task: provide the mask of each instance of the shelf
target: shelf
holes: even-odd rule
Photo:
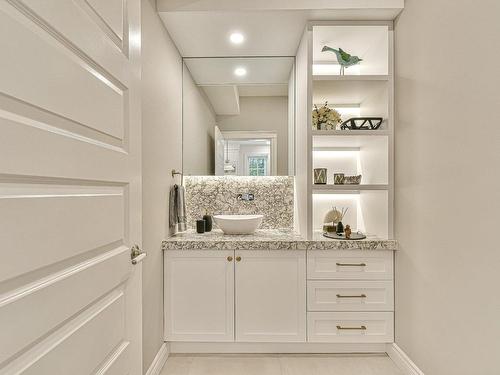
[[[321,230],[325,216],[333,207],[348,209],[344,222],[352,228],[384,238],[392,236],[393,206],[393,161],[394,109],[393,86],[394,78],[391,61],[393,45],[393,31],[386,25],[360,25],[347,23],[340,25],[322,25],[313,27],[312,70],[312,86],[309,92],[313,103],[319,106],[326,102],[341,115],[342,121],[352,118],[380,117],[384,120],[378,130],[308,130],[307,135],[311,134],[307,148],[311,162],[307,165],[310,169],[306,184],[312,219],[312,230]],[[322,52],[325,45],[338,49],[340,46],[349,53],[362,59],[362,63],[345,69],[346,75],[339,75],[340,67],[335,53]],[[362,175],[361,185],[334,185],[335,174],[343,174],[347,176]],[[326,169],[327,184],[313,184],[311,175],[316,167]]]
[[[390,130],[381,129],[383,130],[312,130],[312,135],[315,136],[362,136],[360,135],[367,136],[387,136],[391,134]]]
[[[340,72],[340,67],[335,53],[329,52],[322,52],[323,47],[327,45],[334,48],[342,48],[348,53],[363,59],[360,64],[346,68],[345,73],[349,75],[385,75],[389,74],[389,45],[391,41],[389,36],[391,32],[388,25],[366,25],[344,24],[342,25],[318,25],[313,27],[313,49],[312,57],[313,65],[327,65],[330,69],[317,70],[317,74],[325,74],[338,75]]]
[[[323,80],[330,81],[389,81],[389,75],[313,75],[313,80],[316,81],[325,81]]]
[[[343,192],[352,192],[372,190],[388,190],[389,186],[386,184],[375,184],[345,185],[347,184],[341,185],[337,185],[327,184],[323,185],[319,184],[313,184],[312,189],[313,193],[319,194],[323,194]]]
[[[334,207],[348,209],[347,213],[342,221],[344,224],[348,224],[355,230],[359,230],[365,233],[369,233],[384,238],[389,236],[389,190],[362,190],[360,191],[319,191],[312,194],[313,220],[313,230],[318,230],[322,229],[326,213]]]

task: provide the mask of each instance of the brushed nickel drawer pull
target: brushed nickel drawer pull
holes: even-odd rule
[[[356,295],[343,295],[337,294],[336,297],[339,298],[365,298],[368,297],[364,294]]]
[[[338,263],[337,261],[336,265],[339,266],[356,267],[365,267],[366,265],[366,263]]]
[[[359,327],[343,327],[339,325],[336,326],[337,330],[365,330],[367,329],[366,326],[363,325]]]

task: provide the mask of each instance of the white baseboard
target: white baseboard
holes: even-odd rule
[[[408,356],[397,344],[393,343],[391,344],[387,344],[387,348],[386,351],[389,356],[398,367],[402,370],[404,375],[425,375]]]
[[[168,343],[164,342],[153,360],[145,375],[159,375],[169,355],[169,348]]]
[[[209,342],[170,342],[170,353],[187,354],[204,354],[249,353],[286,354],[305,353],[324,354],[337,353],[341,354],[354,353],[386,353],[386,344],[382,343],[372,343],[358,344],[344,343],[340,344],[336,343],[329,344],[325,343],[263,343]]]

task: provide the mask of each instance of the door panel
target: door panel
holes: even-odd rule
[[[123,36],[123,25],[124,21],[122,16],[123,14],[123,10],[124,0],[109,0],[105,1],[99,0],[85,0],[92,8],[102,19],[106,26],[108,26],[121,40]]]
[[[5,368],[6,373],[21,371],[25,375],[31,374],[35,375],[56,373],[60,374],[85,375],[93,373],[108,356],[113,353],[113,349],[120,346],[126,339],[125,323],[124,319],[125,297],[123,290],[116,290],[111,293],[60,328],[57,331],[16,359]]]
[[[0,225],[7,235],[2,239],[6,248],[18,250],[7,252],[4,256],[4,262],[0,263],[0,281],[55,263],[87,251],[124,239],[125,225],[123,188],[91,188],[47,185],[3,183],[0,187]]]
[[[115,349],[105,362],[100,368],[96,374],[101,375],[127,375],[131,374],[130,369],[129,357],[130,353],[127,352],[130,350],[130,346],[128,342],[123,342],[120,346]]]
[[[234,251],[216,251],[202,250],[200,251],[167,251],[165,257],[165,323],[166,341],[234,341]]]
[[[140,74],[140,0],[92,0],[61,1],[57,0],[7,0],[0,3],[0,138],[0,238],[4,248],[0,271],[0,374],[129,374],[142,374],[141,350],[141,263],[133,267],[130,258],[130,246],[141,243]]]
[[[306,322],[306,278],[305,251],[286,251],[276,250],[254,251],[246,250],[240,252],[236,251],[236,260],[242,259],[236,262],[235,271],[236,311],[236,341],[243,342],[305,342]]]
[[[76,183],[86,183],[85,180],[112,181],[119,181],[121,185],[127,182],[123,172],[128,167],[121,141],[115,139],[87,128],[79,126],[75,127],[73,123],[69,121],[35,108],[26,106],[21,103],[5,97],[0,94],[0,120],[2,132],[0,139],[0,148],[5,158],[0,159],[0,166],[2,173],[17,176],[10,182],[25,181],[16,174],[19,170],[23,171],[23,175],[34,176],[38,173],[42,176],[64,176],[68,178],[77,179]],[[74,181],[58,180],[62,184],[74,183]],[[55,183],[51,180],[41,179],[41,182]],[[36,183],[34,179],[29,179],[30,183]],[[16,163],[11,162],[15,157]],[[59,155],[66,155],[62,159]],[[11,139],[16,139],[15,144]]]
[[[54,29],[45,30],[26,19],[26,16],[8,5],[4,5],[0,14],[0,44],[2,48],[2,67],[0,74],[2,93],[50,112],[119,139],[123,139],[124,131],[124,114],[126,95],[126,87],[114,77],[69,43]]]
[[[109,291],[119,286],[128,277],[130,258],[128,247],[121,246],[104,254],[78,264],[71,268],[67,268],[60,272],[27,285],[20,289],[5,295],[1,301],[0,316],[0,332],[2,332],[2,339],[0,343],[0,363],[41,337],[45,333],[54,329],[59,323],[68,319]],[[60,304],[56,310],[52,306],[63,299],[65,304]],[[37,315],[31,314],[34,306],[36,306]],[[23,330],[18,329],[22,326]]]
[[[25,0],[14,3],[17,7],[26,9],[26,13],[35,13],[35,17],[42,20],[91,59],[96,62],[126,86],[129,86],[127,70],[119,67],[127,63],[128,49],[128,41],[129,25],[123,15],[125,1],[121,0],[94,0],[92,5],[91,0],[74,0],[70,1],[50,0]],[[115,13],[110,17],[106,16],[99,10],[99,6],[108,7],[108,5],[123,8],[120,10],[106,10]],[[108,21],[112,16],[121,19],[112,26],[113,21]],[[122,32],[113,29],[118,27],[118,22],[122,23]],[[103,49],[103,44],[107,46]]]

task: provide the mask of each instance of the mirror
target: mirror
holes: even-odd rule
[[[294,131],[295,123],[294,112],[294,57],[255,57],[229,58],[183,58],[183,174],[188,175],[212,175],[257,176],[294,175]]]

